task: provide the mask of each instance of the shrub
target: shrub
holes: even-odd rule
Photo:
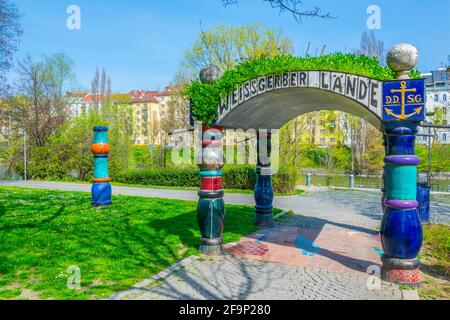
[[[239,165],[237,166],[225,166],[223,172],[223,180],[224,188],[229,189],[234,189],[249,190],[254,189],[256,182],[256,171],[254,166],[244,165]]]
[[[116,177],[115,181],[122,183],[170,187],[198,187],[200,182],[199,173],[198,169],[194,167],[168,167],[162,168],[158,167],[154,167],[149,169],[134,170],[130,170]]]
[[[195,167],[167,167],[163,168],[157,167],[139,170],[130,170],[116,177],[115,181],[121,183],[145,185],[150,186],[173,187],[192,187],[197,188],[200,184],[199,169]],[[226,166],[223,171],[223,188],[228,189],[253,190],[256,183],[256,172],[254,166]],[[288,170],[284,169],[272,177],[274,192],[278,193],[289,193],[295,191],[297,175],[293,169]]]
[[[434,144],[432,151],[432,172],[450,172],[450,149],[448,145],[442,144]],[[416,149],[416,154],[421,158],[421,162],[419,165],[419,170],[424,171],[428,171],[428,149],[426,145],[417,144]]]
[[[297,183],[298,174],[296,170],[292,168],[290,169],[282,169],[276,174],[272,177],[272,181],[274,192],[279,193],[291,193],[295,191]]]

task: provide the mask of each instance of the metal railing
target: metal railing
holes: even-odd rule
[[[313,174],[301,174],[300,180],[300,184],[308,186],[331,187],[356,188],[357,189],[375,189],[380,190],[383,186],[382,176],[344,175],[335,175]],[[431,190],[435,192],[450,192],[450,180],[444,180],[432,179],[431,184]]]

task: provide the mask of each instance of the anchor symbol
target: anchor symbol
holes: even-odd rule
[[[401,105],[402,111],[400,115],[394,113],[392,109],[385,108],[385,110],[387,114],[396,118],[400,120],[405,120],[417,114],[420,114],[423,108],[423,107],[416,108],[413,113],[409,114],[406,114],[406,93],[411,92],[417,92],[416,88],[411,89],[407,89],[407,85],[406,81],[402,81],[400,89],[395,89],[391,90],[391,93],[401,93]]]

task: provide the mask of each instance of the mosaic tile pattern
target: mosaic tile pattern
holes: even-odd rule
[[[387,280],[388,278],[390,282],[404,284],[419,284],[421,281],[421,273],[418,269],[414,270],[404,270],[395,269],[387,271],[386,271],[385,275]]]
[[[379,235],[348,229],[343,227],[326,224],[320,227],[312,226],[287,226],[279,225],[272,229],[264,229],[241,239],[241,243],[224,246],[229,254],[243,256],[248,259],[314,268],[336,272],[353,273],[368,275],[368,270],[374,266],[381,267],[381,258],[382,252]]]
[[[269,249],[268,245],[263,243],[260,241],[246,241],[239,243],[227,249],[227,252],[233,255],[245,255],[258,256],[260,257],[266,255],[269,250]]]

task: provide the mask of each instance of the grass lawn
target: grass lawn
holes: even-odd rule
[[[50,299],[96,299],[107,298],[114,292],[128,289],[136,283],[155,274],[188,256],[198,254],[199,233],[196,220],[196,202],[121,196],[113,196],[114,206],[97,210],[91,207],[89,193],[64,192],[0,187],[0,299],[25,299],[29,298]],[[228,205],[224,236],[224,242],[235,242],[245,235],[257,230],[253,225],[254,209],[246,206]],[[81,271],[81,290],[68,289],[66,282],[71,274],[67,269],[72,266],[78,266]]]
[[[443,299],[450,300],[450,226],[441,224],[432,224],[424,226],[424,244],[421,255],[421,270],[424,276],[422,288],[419,290],[419,294],[422,299]]]

